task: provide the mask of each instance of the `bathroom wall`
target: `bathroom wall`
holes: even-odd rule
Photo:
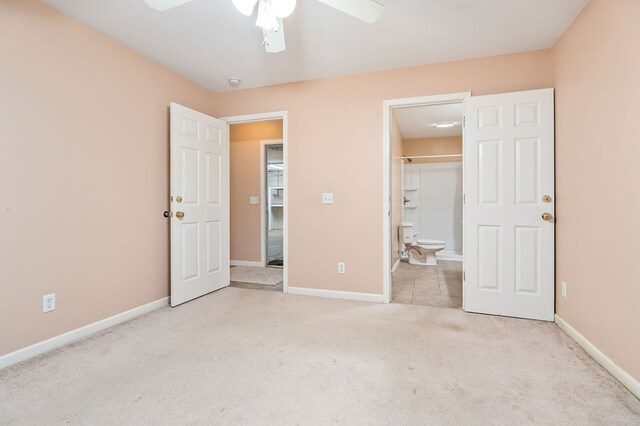
[[[404,195],[410,202],[405,205],[403,221],[413,223],[419,238],[442,240],[446,242],[446,249],[438,253],[439,257],[458,258],[462,255],[462,157],[415,159],[410,163],[405,162],[404,183]],[[438,155],[445,154],[462,154],[462,136],[434,138],[406,139],[402,141],[402,156]]]
[[[418,238],[440,240],[445,241],[447,247],[436,255],[449,258],[462,256],[462,162],[440,162],[438,163],[410,163],[404,165],[404,196],[410,201],[404,205],[404,217],[403,222],[413,223]]]
[[[640,137],[638,97],[640,91],[640,0],[592,0],[553,49],[556,77],[556,313],[639,382],[640,380],[640,319],[638,305],[640,298],[640,270],[637,263],[640,250],[640,166]],[[567,298],[561,296],[560,290],[562,280],[568,284]]]
[[[168,173],[168,104],[173,101],[206,113],[212,113],[212,95],[206,90],[104,36],[34,0],[1,0],[0,6],[0,294],[4,302],[0,311],[0,355],[4,354],[168,296],[169,288],[169,223],[162,213],[169,208]],[[42,314],[42,295],[56,293],[56,311]]]
[[[404,139],[402,146],[402,155],[405,156],[418,155],[416,156],[425,155],[456,154],[462,153],[462,136],[454,136],[452,137],[431,138],[413,139]],[[421,163],[458,162],[462,162],[462,157],[457,158],[442,158],[416,159],[412,160],[412,164]]]
[[[391,208],[391,265],[392,269],[400,257],[399,251],[400,231],[400,226],[402,222],[402,203],[403,199],[402,184],[403,175],[402,174],[403,162],[401,158],[402,152],[403,139],[395,117],[391,113]]]
[[[282,139],[283,133],[282,120],[271,120],[248,123],[230,125],[230,232],[231,260],[261,262],[261,225],[260,204],[254,205],[249,204],[249,196],[260,196],[261,169],[260,165],[261,151],[260,141]]]

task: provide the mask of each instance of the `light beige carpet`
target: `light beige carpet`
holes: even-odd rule
[[[231,268],[231,281],[238,282],[269,285],[276,285],[283,281],[283,270],[279,268],[257,267],[241,266]]]
[[[296,296],[267,291],[226,288],[175,308],[164,308],[38,358],[0,371],[0,423],[4,425],[183,425],[487,425],[640,425],[640,403],[553,324],[469,314],[457,309],[395,304],[388,305]]]

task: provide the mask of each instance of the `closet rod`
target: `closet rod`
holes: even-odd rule
[[[401,159],[405,159],[410,161],[414,159],[420,159],[437,158],[458,157],[462,157],[462,154],[443,154],[441,155],[434,155],[414,156],[402,156]]]

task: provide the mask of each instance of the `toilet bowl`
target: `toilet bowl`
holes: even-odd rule
[[[415,234],[413,225],[410,223],[403,223],[401,226],[401,231],[402,241],[405,246],[405,250],[408,254],[408,259],[410,264],[418,265],[433,266],[437,265],[436,253],[444,249],[446,246],[444,241],[427,239],[421,239],[415,240]]]

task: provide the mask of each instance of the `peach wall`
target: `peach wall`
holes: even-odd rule
[[[616,363],[640,381],[640,320],[638,305],[640,298],[640,271],[637,266],[640,252],[640,166],[640,129],[637,124],[639,110],[637,97],[640,91],[640,4],[637,0],[592,0],[553,49],[556,73],[556,211],[557,217],[556,312]],[[560,281],[568,283],[567,299],[560,296]]]
[[[283,139],[282,119],[250,123],[230,125],[230,186],[231,190],[230,199],[230,233],[231,259],[237,261],[244,261],[261,262],[261,226],[260,205],[249,205],[249,196],[260,196],[261,170],[261,140]]]
[[[404,139],[402,146],[402,155],[406,156],[417,155],[415,156],[432,155],[457,154],[462,154],[462,136],[455,136],[453,137],[427,138],[415,139]],[[463,157],[446,157],[444,158],[412,159],[412,163],[427,163],[450,162],[461,162]]]
[[[226,116],[273,111],[288,110],[289,126],[289,286],[382,294],[382,259],[389,254],[382,252],[382,103],[386,99],[470,91],[477,95],[549,87],[553,87],[553,75],[549,51],[532,52],[433,65],[215,94],[213,108],[216,116]],[[321,192],[334,192],[334,205],[321,205]],[[341,261],[346,262],[347,274],[336,274],[336,264]]]
[[[395,117],[391,113],[391,136],[390,140],[391,146],[391,231],[391,267],[393,267],[400,257],[399,252],[399,243],[400,233],[399,228],[402,222],[403,191],[402,188],[402,149],[403,139]]]
[[[168,103],[173,100],[204,112],[212,112],[210,93],[101,35],[33,0],[3,0],[0,4],[0,269],[0,294],[4,302],[0,314],[0,355],[158,299],[168,296],[168,222],[161,214],[168,206]],[[46,314],[41,313],[42,296],[53,292],[57,295],[57,310]]]
[[[247,141],[266,140],[271,140],[282,139],[283,133],[282,120],[268,120],[262,121],[230,125],[230,141],[233,142]]]

